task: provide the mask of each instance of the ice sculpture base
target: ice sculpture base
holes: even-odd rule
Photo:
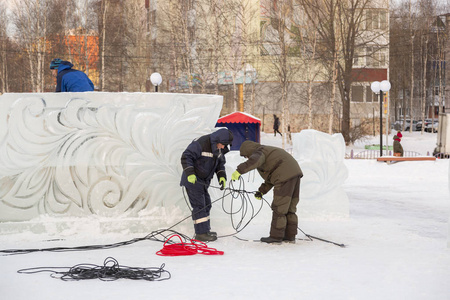
[[[213,130],[222,107],[222,96],[204,95],[152,93],[112,93],[91,92],[79,93],[3,94],[0,98],[0,222],[32,220],[42,215],[79,217],[93,215],[112,217],[124,215],[137,216],[140,212],[163,206],[168,202],[175,206],[179,203],[186,208],[179,182],[182,173],[180,161],[181,153],[192,140]]]
[[[130,216],[104,217],[93,215],[79,217],[63,216],[56,217],[54,216],[42,215],[32,220],[17,222],[0,222],[0,235],[15,235],[19,234],[23,238],[33,235],[45,236],[48,239],[69,239],[73,236],[78,238],[83,237],[100,237],[111,233],[118,234],[122,234],[127,240],[130,236],[137,237],[145,237],[153,231],[169,227],[186,217],[186,212],[181,208],[177,208],[173,207],[169,210],[163,207],[155,207],[154,209],[138,216]],[[194,232],[192,224],[190,220],[178,225],[171,229],[193,236]]]

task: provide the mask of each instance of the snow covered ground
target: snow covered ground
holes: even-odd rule
[[[345,248],[319,241],[298,240],[296,244],[270,245],[239,240],[233,237],[224,237],[208,245],[226,253],[222,256],[201,255],[177,257],[162,257],[154,254],[163,247],[160,242],[146,241],[107,250],[50,253],[42,252],[0,257],[1,274],[0,285],[1,299],[110,299],[282,299],[288,297],[292,299],[428,299],[439,300],[450,299],[450,252],[448,232],[450,211],[449,182],[449,160],[406,162],[389,165],[371,160],[355,160],[345,160],[350,175],[343,186],[350,200],[350,217],[346,219],[326,219],[302,218],[299,225],[302,230],[311,235],[345,244]],[[162,218],[146,220],[127,228],[126,218],[112,223],[101,219],[87,220],[74,219],[72,226],[49,217],[44,230],[35,230],[35,224],[25,223],[22,232],[0,235],[0,249],[72,246],[113,243],[144,236],[154,230],[168,227],[186,217],[186,212],[168,208],[161,212]],[[82,263],[102,264],[107,256],[115,257],[121,265],[137,267],[159,267],[162,263],[172,276],[169,280],[157,282],[122,280],[111,282],[92,280],[66,282],[51,278],[48,273],[32,274],[17,274],[18,269],[37,267],[69,267]],[[414,132],[403,134],[402,144],[404,149],[423,153],[432,152],[436,142],[436,134]],[[268,234],[270,219],[270,208],[265,204],[260,214],[237,236],[246,239],[257,239]],[[216,202],[212,216],[213,229],[220,235],[230,233],[230,220]],[[372,137],[348,147],[346,152],[363,150],[365,144],[379,143],[379,137]],[[281,137],[262,133],[262,144],[281,146]],[[188,235],[193,233],[190,219],[173,228]],[[121,230],[101,230],[113,226]],[[236,160],[226,163],[230,166],[237,165]],[[266,198],[272,201],[270,192]],[[300,232],[298,238],[305,237]]]

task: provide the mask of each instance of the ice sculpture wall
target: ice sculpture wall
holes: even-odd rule
[[[299,163],[304,174],[301,183],[301,189],[299,209],[299,213],[301,217],[344,218],[349,217],[349,199],[342,186],[348,176],[348,170],[344,163],[345,153],[345,143],[342,134],[335,134],[331,135],[314,130],[303,130],[299,133],[293,134],[293,155]]]
[[[110,216],[125,213],[134,214],[149,206],[162,205],[169,199],[171,203],[184,202],[179,184],[181,171],[180,160],[181,152],[195,138],[211,131],[217,121],[222,105],[222,96],[154,93],[93,93],[82,93],[3,94],[0,98],[0,221],[20,221],[29,220],[42,214],[80,216],[91,214]]]

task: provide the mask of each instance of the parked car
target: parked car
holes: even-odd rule
[[[405,131],[409,131],[411,126],[412,126],[412,131],[416,131],[417,123],[419,123],[415,120],[413,120],[412,125],[411,125],[410,121],[407,120],[405,127]]]
[[[421,120],[417,122],[416,127],[416,131],[421,131],[422,129],[422,122]],[[424,122],[424,131],[426,127],[426,126],[431,123],[431,119],[425,119]]]
[[[432,133],[430,132],[438,132],[438,128],[439,124],[438,120],[436,120],[432,123],[431,121],[425,128],[424,131]]]
[[[393,129],[398,131],[399,130],[409,131],[411,126],[411,121],[407,119],[404,128],[403,127],[403,120],[398,120],[392,124],[392,127]],[[417,121],[413,120],[412,125],[412,130],[415,131],[416,131],[416,129]]]

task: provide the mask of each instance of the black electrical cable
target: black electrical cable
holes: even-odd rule
[[[257,192],[248,192],[245,190],[244,181],[241,175],[238,188],[234,188],[234,182],[230,180],[231,201],[229,211],[225,207],[225,201],[222,201],[222,209],[226,214],[230,215],[232,226],[235,231],[235,233],[223,236],[225,237],[235,235],[245,229],[250,223],[259,213],[262,208],[263,204],[261,201],[259,208],[255,209],[255,207],[250,199],[250,194],[254,194]],[[235,216],[238,216],[238,222],[235,221]],[[236,201],[236,199],[240,199],[242,201]],[[236,208],[235,202],[238,203]],[[244,223],[245,219],[247,221]]]
[[[255,194],[257,191],[252,191],[250,192],[245,190],[244,181],[241,175],[239,179],[239,185],[236,189],[234,186],[234,180],[229,182],[230,187],[224,188],[220,187],[210,186],[211,188],[218,189],[223,191],[223,195],[216,200],[211,203],[212,204],[218,201],[222,201],[222,208],[225,213],[229,215],[231,219],[232,228],[236,231],[230,234],[218,236],[218,238],[233,236],[245,229],[261,210],[263,204],[261,203],[259,208],[256,210],[250,198],[249,194]],[[225,200],[228,195],[231,195],[231,200],[229,204],[229,209],[225,207],[227,204]],[[189,202],[185,195],[184,195],[187,205]],[[239,204],[234,204],[237,202]],[[207,186],[206,184],[203,185]]]
[[[116,243],[84,246],[66,247],[37,248],[27,249],[10,249],[0,250],[0,253],[4,253],[6,255],[25,254],[35,252],[58,252],[81,251],[96,250],[105,249],[109,249],[132,244],[142,241],[147,240],[156,241],[164,243],[171,235],[175,234],[180,235],[183,239],[188,240],[192,240],[188,236],[171,229],[179,224],[192,217],[192,213],[167,229],[163,229],[154,231],[144,237],[136,238],[129,240]],[[216,202],[222,200],[232,192],[244,194],[249,192],[243,191],[233,190],[229,189],[224,189],[224,193],[221,197],[214,201],[213,201],[211,205]],[[175,242],[169,241],[170,244]],[[231,234],[232,236],[238,232]],[[250,222],[249,220],[246,225]]]
[[[233,236],[240,240],[246,240],[235,236],[240,232],[245,229],[261,210],[264,202],[270,207],[266,199],[262,198],[260,207],[256,210],[248,195],[257,193],[255,191],[249,192],[245,190],[245,183],[241,175],[239,179],[239,184],[238,188],[234,188],[234,182],[230,181],[231,188],[226,188],[210,186],[213,188],[223,190],[223,195],[211,203],[211,205],[216,202],[222,200],[222,210],[231,217],[232,228],[236,231],[230,234],[219,236],[219,238]],[[156,241],[164,243],[171,235],[175,234],[179,235],[186,240],[192,240],[186,235],[172,230],[172,228],[192,217],[192,213],[167,229],[162,229],[154,231],[144,237],[138,238],[116,243],[109,244],[67,247],[38,248],[30,249],[10,249],[0,250],[0,253],[4,253],[5,255],[24,254],[35,252],[58,252],[81,251],[104,249],[109,249],[127,245],[146,240]],[[311,242],[314,239],[336,245],[340,247],[345,247],[345,245],[337,243],[307,234],[298,228]],[[232,198],[229,211],[225,207],[225,199],[229,194]],[[240,201],[236,210],[234,202],[240,198]],[[189,208],[188,201],[183,191],[184,198]],[[239,220],[235,221],[236,214],[240,216]],[[170,241],[168,243],[174,243]],[[248,219],[245,223],[243,222]]]
[[[183,237],[184,239],[189,240],[189,237],[183,234],[170,229],[162,229],[160,230],[154,231],[144,237],[131,239],[126,241],[108,244],[92,245],[85,246],[65,247],[38,248],[26,249],[12,249],[0,250],[0,253],[3,253],[7,255],[21,254],[25,254],[35,252],[62,252],[79,251],[83,251],[105,249],[109,249],[132,244],[142,241],[146,240],[162,242],[164,243],[172,234],[177,234]],[[184,220],[177,223],[178,224]],[[174,224],[171,228],[175,226]]]
[[[251,203],[251,202],[248,198],[248,194],[252,193],[253,194],[257,192],[247,192],[245,191],[244,182],[241,175],[239,184],[239,189],[233,189],[233,191],[235,191],[239,193],[243,202],[247,203]],[[346,247],[345,245],[321,238],[307,234],[299,227],[297,227],[298,230],[304,234],[304,236],[308,238],[309,239],[302,239],[298,238],[295,240],[313,241],[313,239],[315,239],[323,242],[330,243],[343,248]],[[263,197],[262,196],[261,202],[261,206],[256,214],[252,214],[252,216],[249,221],[240,231],[242,231],[249,223],[260,211],[262,208],[262,204],[265,203],[270,207],[271,207],[270,203]],[[236,238],[243,241],[254,241],[240,238],[236,236],[234,237]],[[239,232],[238,230],[236,230],[237,232],[231,235],[234,235]],[[241,188],[242,185],[242,190]]]
[[[111,281],[121,279],[141,280],[152,281],[160,281],[167,280],[171,278],[170,272],[164,269],[165,264],[163,264],[159,267],[151,267],[145,268],[124,266],[120,265],[116,259],[112,257],[106,257],[102,266],[91,264],[78,264],[72,267],[39,267],[22,269],[17,271],[18,273],[25,274],[32,274],[46,272],[51,272],[50,277],[60,279],[64,281],[75,281],[91,279],[99,279],[103,281]]]

